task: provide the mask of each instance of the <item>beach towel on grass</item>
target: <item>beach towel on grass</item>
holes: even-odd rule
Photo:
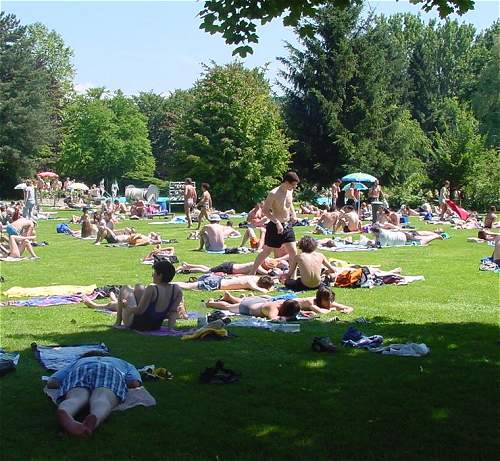
[[[30,258],[26,257],[17,258],[9,256],[8,256],[6,257],[2,257],[1,256],[0,261],[7,262],[17,262],[27,260]]]
[[[113,408],[112,411],[124,411],[130,408],[137,406],[143,406],[147,407],[156,405],[156,400],[143,385],[142,387],[136,388],[128,389],[127,395],[125,401]],[[45,386],[43,390],[45,394],[49,397],[52,402],[57,405],[57,401],[58,393],[59,389],[49,389]]]
[[[11,307],[44,307],[61,305],[81,303],[82,301],[82,295],[60,295],[37,297],[31,298],[24,300],[20,300],[12,301],[4,303],[0,303],[0,306]],[[99,297],[98,293],[95,291],[87,296],[91,301]]]
[[[13,362],[14,366],[17,366],[19,361],[20,355],[18,352],[7,352],[2,348],[0,348],[0,360],[8,360]]]
[[[30,288],[18,287],[13,287],[3,292],[3,295],[9,298],[22,298],[46,296],[62,295],[83,294],[87,295],[92,293],[97,288],[95,284],[86,286],[64,285],[57,285],[42,287],[34,287]]]
[[[335,252],[346,252],[367,251],[373,251],[377,250],[377,248],[371,247],[369,247],[365,245],[357,245],[351,244],[353,245],[348,245],[340,247],[333,247],[319,246],[318,248],[319,250]]]
[[[104,343],[87,344],[66,346],[55,345],[51,346],[42,346],[32,342],[31,346],[36,358],[44,368],[50,371],[57,371],[72,364],[84,354],[88,352],[97,350],[106,352],[110,351]]]
[[[194,333],[197,329],[196,328],[192,329],[172,329],[165,326],[162,326],[159,330],[147,331],[131,330],[141,335],[152,336],[162,336],[181,337],[185,335],[189,335]]]

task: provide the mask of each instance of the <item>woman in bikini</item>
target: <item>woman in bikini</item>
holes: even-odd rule
[[[127,328],[145,331],[158,330],[161,326],[164,319],[168,318],[168,328],[175,328],[176,321],[183,299],[182,290],[176,285],[170,283],[175,275],[175,268],[168,260],[156,260],[153,265],[153,282],[145,288],[141,285],[137,285],[133,288],[129,286],[123,286],[118,297],[117,316],[115,326],[123,326]]]

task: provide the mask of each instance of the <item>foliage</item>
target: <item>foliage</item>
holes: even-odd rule
[[[59,166],[60,172],[64,175],[75,176],[84,180],[95,182],[103,177],[110,178],[121,178],[132,173],[137,177],[147,178],[152,177],[154,170],[154,159],[151,154],[151,147],[149,142],[145,117],[141,114],[132,100],[126,97],[119,91],[111,98],[100,98],[101,90],[95,90],[86,95],[77,96],[74,101],[68,108],[64,121],[65,136]]]
[[[384,188],[383,194],[385,198],[387,198],[390,205],[398,208],[404,204],[413,207],[421,205],[423,200],[423,187],[427,184],[429,180],[425,173],[421,171],[418,171],[409,175],[404,182],[389,188]]]
[[[172,157],[175,151],[175,141],[174,132],[182,117],[188,110],[191,100],[191,95],[190,91],[176,90],[169,95],[165,96],[151,92],[140,92],[138,96],[133,97],[134,100],[142,114],[147,117],[148,125],[149,138],[151,142],[152,151],[156,164],[155,174],[162,178],[171,177],[172,171]]]
[[[352,5],[357,1],[341,0],[310,0],[304,1],[272,0],[259,1],[255,0],[206,0],[203,8],[199,15],[202,19],[200,28],[211,34],[220,33],[228,45],[240,45],[233,51],[233,55],[239,54],[242,58],[253,52],[251,44],[258,43],[257,24],[265,24],[276,18],[283,16],[283,25],[297,27],[300,37],[304,38],[313,34],[312,28],[305,24],[300,25],[301,19],[314,18],[318,8],[331,5],[342,8]],[[426,11],[437,9],[441,17],[443,18],[454,12],[462,14],[474,8],[474,0],[412,0],[412,3],[423,3],[422,9]]]
[[[176,172],[183,177],[188,176],[214,185],[212,192],[216,206],[236,207],[239,209],[251,207],[254,201],[264,198],[267,191],[276,183],[276,179],[287,169],[290,156],[288,150],[289,142],[283,131],[283,124],[277,106],[271,97],[268,83],[265,79],[261,69],[246,70],[239,62],[223,66],[213,65],[206,68],[204,77],[197,82],[192,91],[193,100],[190,109],[184,116],[176,133],[176,143],[179,150],[176,154]]]
[[[374,175],[389,183],[405,180],[408,175],[421,168],[428,155],[429,143],[419,124],[412,119],[407,109],[400,103],[401,93],[393,90],[393,84],[397,77],[389,70],[393,61],[393,41],[386,24],[377,23],[372,17],[361,21],[361,4],[345,9],[325,8],[319,12],[314,23],[309,23],[315,33],[314,37],[302,40],[303,47],[298,49],[288,45],[290,57],[281,59],[287,70],[281,74],[286,79],[284,111],[291,137],[297,140],[293,148],[295,152],[294,165],[309,180],[324,185],[352,169],[361,170]]]
[[[13,186],[23,178],[32,175],[38,165],[38,152],[43,150],[45,146],[50,144],[54,138],[54,130],[50,116],[49,77],[43,68],[38,66],[34,56],[32,45],[27,35],[25,27],[21,26],[15,16],[1,12],[0,17],[0,175],[0,191],[4,193],[11,190]]]

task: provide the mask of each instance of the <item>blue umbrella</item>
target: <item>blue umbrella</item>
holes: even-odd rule
[[[342,177],[342,181],[345,182],[363,182],[372,183],[376,181],[378,179],[373,176],[364,173],[358,172],[359,173],[354,173],[346,175],[347,176]]]
[[[343,191],[347,191],[351,186],[351,184],[353,184],[355,189],[358,190],[367,190],[368,188],[364,185],[362,183],[356,182],[351,182],[345,185],[342,189]]]

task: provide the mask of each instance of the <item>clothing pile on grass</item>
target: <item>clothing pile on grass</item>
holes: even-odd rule
[[[382,275],[372,274],[367,266],[359,266],[346,269],[338,274],[333,283],[333,286],[339,288],[371,288],[384,285],[405,285],[412,282],[425,280],[424,276],[405,276],[398,274],[390,274]]]
[[[494,261],[492,257],[485,257],[481,259],[480,263],[479,270],[484,271],[491,271],[496,273],[500,273],[500,260],[495,260]]]

